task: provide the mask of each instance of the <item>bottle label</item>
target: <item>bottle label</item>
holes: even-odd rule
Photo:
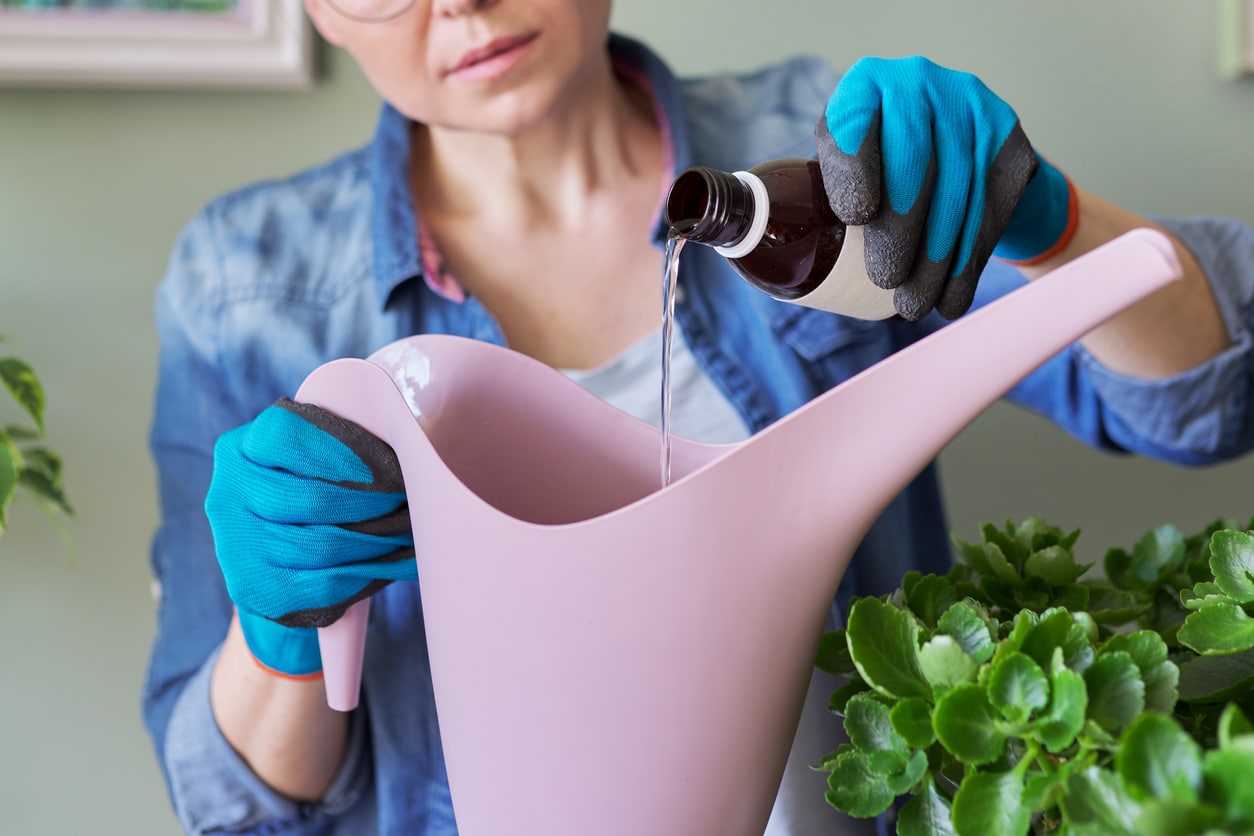
[[[864,320],[884,320],[897,314],[893,303],[894,290],[880,288],[871,282],[866,273],[864,255],[863,227],[848,225],[840,254],[831,272],[814,290],[807,294],[787,301]]]

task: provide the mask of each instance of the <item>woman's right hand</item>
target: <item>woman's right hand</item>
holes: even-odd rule
[[[219,562],[248,647],[256,661],[273,673],[296,678],[315,676],[322,671],[316,629],[334,623],[351,604],[398,580],[417,580],[410,520],[401,471],[392,448],[359,426],[316,407],[283,398],[262,412],[255,420],[222,435],[215,446],[213,475],[205,504]]]
[[[863,225],[867,274],[880,287],[894,289],[894,305],[903,319],[916,320],[935,310],[952,320],[970,309],[981,272],[992,255],[1025,264],[1042,259],[1064,247],[1077,226],[1078,210],[1069,180],[1033,150],[1013,109],[972,74],[954,71],[918,56],[898,59],[866,58],[855,63],[841,79],[817,125],[818,157],[833,211],[846,224]]]

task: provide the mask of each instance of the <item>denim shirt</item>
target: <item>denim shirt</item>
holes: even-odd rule
[[[232,614],[203,510],[215,438],[252,418],[281,395],[293,395],[308,373],[333,358],[368,355],[388,342],[422,332],[451,333],[503,344],[502,330],[479,302],[424,276],[414,206],[407,182],[408,124],[385,104],[374,139],[365,147],[282,181],[260,183],[221,197],[195,217],[180,236],[155,301],[161,351],[150,446],[159,475],[161,522],[152,542],[151,562],[161,590],[158,625],[143,695],[143,711],[179,818],[188,832],[443,836],[456,833],[434,708],[417,583],[394,583],[373,599],[361,707],[353,716],[348,753],[329,793],[317,804],[292,802],[263,785],[220,735],[209,708],[209,675]],[[1165,222],[1193,252],[1212,282],[1234,345],[1220,357],[1174,378],[1153,382],[1134,381],[1104,368],[1077,345],[1053,358],[1008,395],[1096,448],[1139,453],[1189,465],[1219,461],[1250,449],[1254,433],[1247,411],[1251,359],[1250,322],[1254,285],[1254,230],[1230,221],[1204,218]],[[937,317],[914,323],[863,322],[776,301],[746,285],[709,247],[685,249],[676,317],[698,364],[754,432],[943,324]],[[645,80],[666,131],[675,172],[696,163],[734,171],[774,158],[814,155],[813,127],[839,76],[819,59],[799,58],[750,74],[679,80],[642,45],[614,36],[609,44],[617,62]],[[839,598],[891,591],[908,569],[944,572],[951,555],[936,476],[929,467],[900,494],[866,535],[843,582]],[[1005,264],[992,263],[980,282],[977,306],[1016,288],[1024,279]],[[659,207],[652,243],[662,248],[666,232]],[[522,764],[500,765],[502,780]]]

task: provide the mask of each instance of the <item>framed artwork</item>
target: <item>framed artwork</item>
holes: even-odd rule
[[[1221,44],[1220,60],[1223,72],[1230,76],[1254,75],[1254,0],[1221,0],[1219,21]]]
[[[134,87],[262,88],[287,89],[308,86],[313,80],[312,33],[300,0],[0,0],[0,85],[40,85]]]

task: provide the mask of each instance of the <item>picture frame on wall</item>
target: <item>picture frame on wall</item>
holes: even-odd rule
[[[1228,77],[1254,76],[1254,0],[1221,0],[1219,20],[1220,32],[1220,59],[1221,71]]]
[[[313,84],[313,37],[300,0],[0,0],[0,86],[30,85],[119,87],[299,89]]]

